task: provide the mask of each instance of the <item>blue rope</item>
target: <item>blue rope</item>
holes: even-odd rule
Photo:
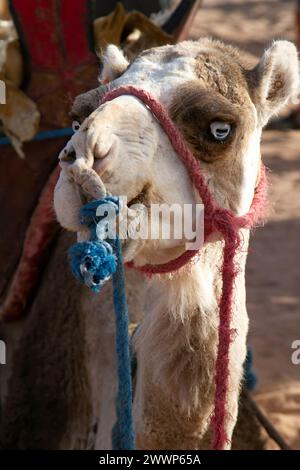
[[[257,377],[255,372],[253,368],[253,355],[252,351],[248,346],[247,348],[247,353],[246,358],[244,364],[244,378],[246,387],[249,391],[253,391],[255,389],[257,382]]]
[[[116,314],[116,340],[117,362],[117,368],[119,381],[116,405],[117,422],[113,430],[112,443],[114,450],[134,450],[134,436],[132,412],[132,379],[131,362],[130,343],[128,331],[129,322],[128,321],[128,310],[126,298],[124,275],[122,260],[122,252],[120,239],[116,238],[115,251],[118,261],[116,270],[113,276],[113,292],[114,306]]]
[[[71,136],[75,133],[74,132],[72,128],[61,128],[63,129],[58,129],[46,131],[42,131],[37,134],[31,141],[43,141],[43,140],[56,138],[63,137],[67,137]],[[11,141],[6,137],[0,137],[0,145],[10,145]]]
[[[114,208],[116,216],[119,208],[119,199],[111,196],[100,200],[90,202],[81,209],[81,223],[85,225],[90,229],[91,235],[90,241],[77,243],[70,248],[69,253],[71,267],[75,277],[83,282],[95,292],[99,292],[106,281],[112,277],[113,289],[113,297],[115,314],[118,387],[116,401],[116,412],[117,420],[112,433],[112,444],[114,450],[134,450],[134,434],[132,414],[132,384],[130,347],[128,329],[128,311],[126,295],[121,242],[119,238],[103,240],[106,230],[112,221],[103,216],[96,216],[97,208],[103,204],[107,204]]]

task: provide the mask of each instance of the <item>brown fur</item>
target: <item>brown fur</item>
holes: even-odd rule
[[[199,159],[208,163],[212,163],[220,159],[232,158],[232,151],[236,147],[240,132],[240,127],[242,126],[241,119],[235,107],[230,102],[217,92],[213,92],[202,85],[200,81],[193,81],[183,86],[176,90],[175,97],[170,108],[170,114],[173,119],[181,130],[186,140],[190,145],[192,151]],[[222,121],[230,123],[232,127],[232,133],[229,139],[223,142],[218,142],[211,136],[209,126],[212,121]]]
[[[239,204],[240,187],[242,183],[242,163],[239,156],[243,154],[243,148],[248,145],[248,136],[253,132],[255,125],[255,119],[249,96],[246,104],[246,96],[241,100],[239,104],[222,95],[217,90],[213,91],[205,86],[201,80],[195,80],[177,89],[170,107],[170,114],[182,132],[193,153],[201,160],[204,171],[208,170],[214,186],[219,188],[221,193],[226,194],[229,207],[234,211]],[[230,123],[232,127],[232,132],[230,138],[223,142],[218,142],[212,138],[209,127],[211,122],[219,120]],[[224,173],[228,174],[229,178],[224,181]],[[246,84],[243,92],[247,95]]]
[[[51,260],[41,281],[41,288],[32,306],[30,313],[23,326],[23,333],[11,363],[6,366],[13,370],[9,383],[8,394],[1,420],[1,448],[10,449],[56,449],[60,447],[68,431],[76,433],[76,448],[86,447],[90,414],[90,394],[86,368],[84,324],[79,301],[83,288],[74,279],[66,265],[67,250],[74,239],[74,235],[63,233],[52,255]],[[65,442],[67,448],[69,444],[67,438]],[[9,323],[4,329],[9,330]],[[59,284],[62,289],[56,289]]]
[[[88,117],[99,105],[101,97],[105,91],[105,87],[98,87],[98,88],[91,90],[88,92],[79,95],[75,98],[70,114],[71,118],[76,121],[80,123],[84,121],[84,119]]]

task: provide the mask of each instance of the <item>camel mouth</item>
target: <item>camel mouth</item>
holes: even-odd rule
[[[146,206],[148,206],[149,205],[148,200],[148,194],[147,192],[148,188],[144,187],[139,193],[127,202],[127,207],[130,208],[136,204],[142,204]],[[94,200],[94,198],[78,188],[78,193],[82,207],[88,203]]]

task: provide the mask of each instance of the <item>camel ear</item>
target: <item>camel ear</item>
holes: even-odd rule
[[[100,74],[100,80],[103,82],[109,82],[115,79],[121,75],[125,72],[129,65],[128,61],[121,50],[117,46],[110,44],[106,49],[100,58],[103,65],[102,70]]]
[[[101,96],[101,88],[100,86],[97,88],[89,91],[76,96],[73,103],[70,114],[72,119],[81,123],[95,110],[99,107],[100,100]]]
[[[299,64],[297,50],[294,44],[288,41],[275,41],[270,48],[266,50],[256,67],[250,71],[250,86],[252,90],[253,100],[257,110],[260,125],[265,125],[273,114],[276,114],[287,102],[296,97],[299,92],[300,81],[299,80]]]

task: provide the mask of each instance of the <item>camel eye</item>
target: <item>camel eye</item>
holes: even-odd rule
[[[220,121],[215,121],[210,124],[210,132],[212,136],[213,136],[215,140],[222,141],[226,140],[230,134],[231,132],[231,125],[228,123]]]
[[[80,127],[80,123],[77,121],[73,121],[72,125],[72,129],[74,133],[78,131]]]

